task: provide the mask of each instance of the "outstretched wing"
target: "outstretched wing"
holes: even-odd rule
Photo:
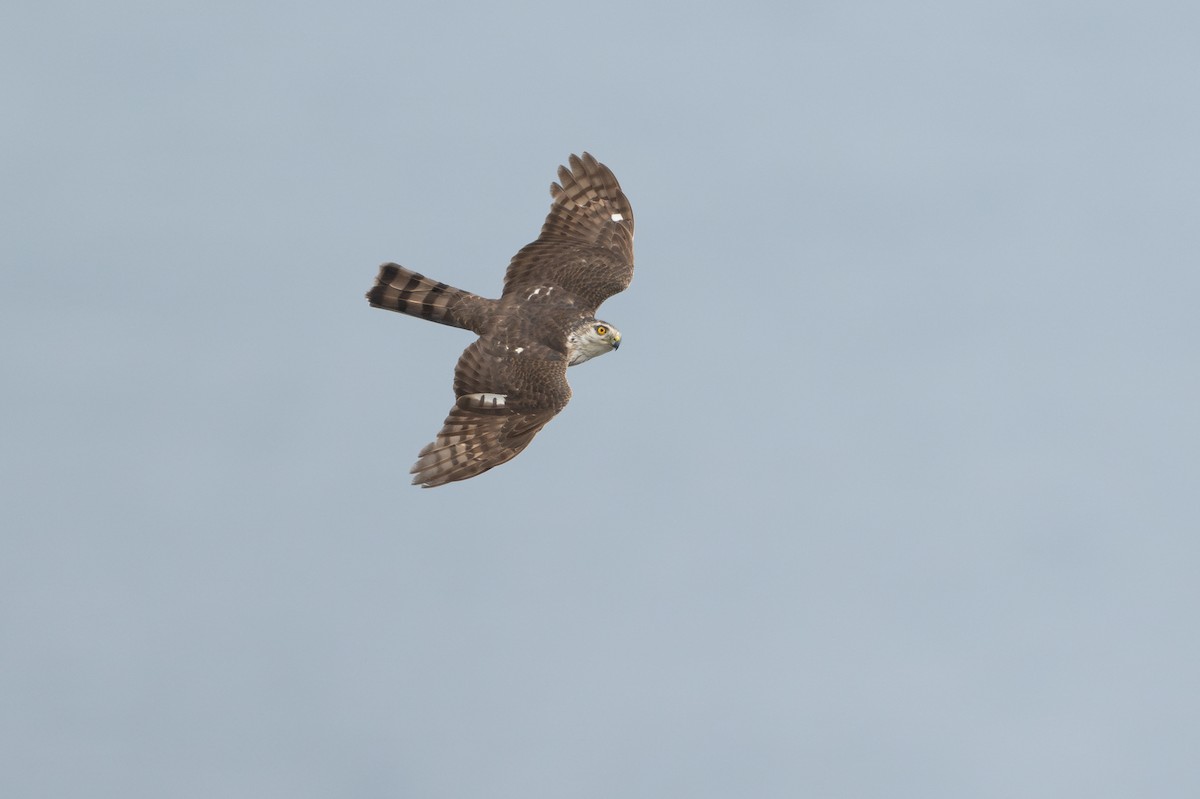
[[[536,433],[566,405],[571,395],[566,380],[566,362],[561,355],[539,345],[523,347],[517,353],[497,343],[482,338],[466,348],[458,363],[455,375],[456,401],[435,440],[422,449],[412,470],[414,484],[430,487],[473,477],[513,458],[528,445]]]
[[[538,239],[520,250],[510,263],[505,277],[504,296],[548,284],[560,286],[579,299],[592,314],[605,299],[625,289],[632,279],[634,222],[632,209],[612,171],[586,152],[581,156],[570,155],[570,168],[559,167],[559,182],[551,185],[552,205]]]

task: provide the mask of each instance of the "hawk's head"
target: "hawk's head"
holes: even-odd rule
[[[569,365],[575,365],[618,348],[621,338],[620,331],[607,323],[592,318],[580,322],[568,333],[567,344]]]

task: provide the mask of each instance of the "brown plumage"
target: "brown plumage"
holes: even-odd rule
[[[566,378],[567,367],[617,348],[621,335],[610,325],[593,317],[601,302],[629,285],[633,272],[633,212],[612,171],[588,154],[570,156],[569,167],[559,167],[559,182],[551,185],[552,206],[538,238],[512,257],[499,300],[488,299],[438,282],[393,263],[383,264],[368,297],[370,305],[473,331],[480,336],[460,356],[453,379],[456,402],[435,440],[422,449],[413,468],[414,484],[430,487],[473,477],[515,457],[527,446],[537,432],[567,404],[571,394]]]

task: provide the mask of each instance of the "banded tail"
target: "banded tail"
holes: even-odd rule
[[[480,332],[480,326],[489,315],[494,301],[428,278],[418,273],[393,263],[386,263],[381,266],[374,286],[366,295],[371,306],[407,314],[439,323]]]

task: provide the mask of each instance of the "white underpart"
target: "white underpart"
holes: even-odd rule
[[[622,214],[618,213],[613,213],[610,218],[614,222],[621,222],[624,218]]]
[[[464,395],[465,398],[479,402],[480,404],[487,405],[494,407],[501,407],[505,405],[507,395],[491,393],[476,393]]]

